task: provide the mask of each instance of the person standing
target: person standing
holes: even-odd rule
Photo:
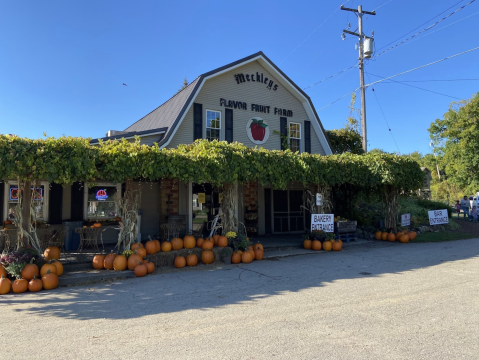
[[[465,197],[461,200],[460,204],[464,214],[464,218],[465,218],[467,214],[468,219],[469,217],[469,207],[470,203],[467,197],[468,196],[463,196]]]

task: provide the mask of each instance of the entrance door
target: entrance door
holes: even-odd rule
[[[300,206],[303,205],[303,190],[273,190],[273,217],[274,233],[303,232],[304,216],[303,210]]]
[[[193,212],[192,216],[193,220],[193,231],[206,234],[206,223],[212,220],[217,214],[220,206],[218,193],[212,185],[208,183],[199,184],[193,183],[192,188]]]

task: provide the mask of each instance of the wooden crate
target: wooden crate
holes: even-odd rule
[[[335,222],[334,225],[335,234],[337,235],[339,234],[355,232],[356,230],[357,225],[357,221],[349,221],[345,222]]]

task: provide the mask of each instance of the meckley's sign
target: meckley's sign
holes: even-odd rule
[[[274,81],[264,76],[262,72],[261,74],[257,72],[255,73],[257,74],[245,74],[241,73],[239,74],[235,74],[234,76],[238,84],[246,82],[254,82],[266,84],[266,88],[270,90],[276,91],[278,87],[278,85],[274,83]]]

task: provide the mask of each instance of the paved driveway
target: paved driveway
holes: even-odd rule
[[[200,267],[194,270],[173,271],[143,278],[86,287],[63,288],[55,291],[20,295],[0,296],[0,359],[268,359],[272,358],[307,359],[479,359],[479,239],[442,243],[418,244],[396,244],[376,242],[347,248],[342,253],[322,253],[256,262],[248,265],[219,268]]]

